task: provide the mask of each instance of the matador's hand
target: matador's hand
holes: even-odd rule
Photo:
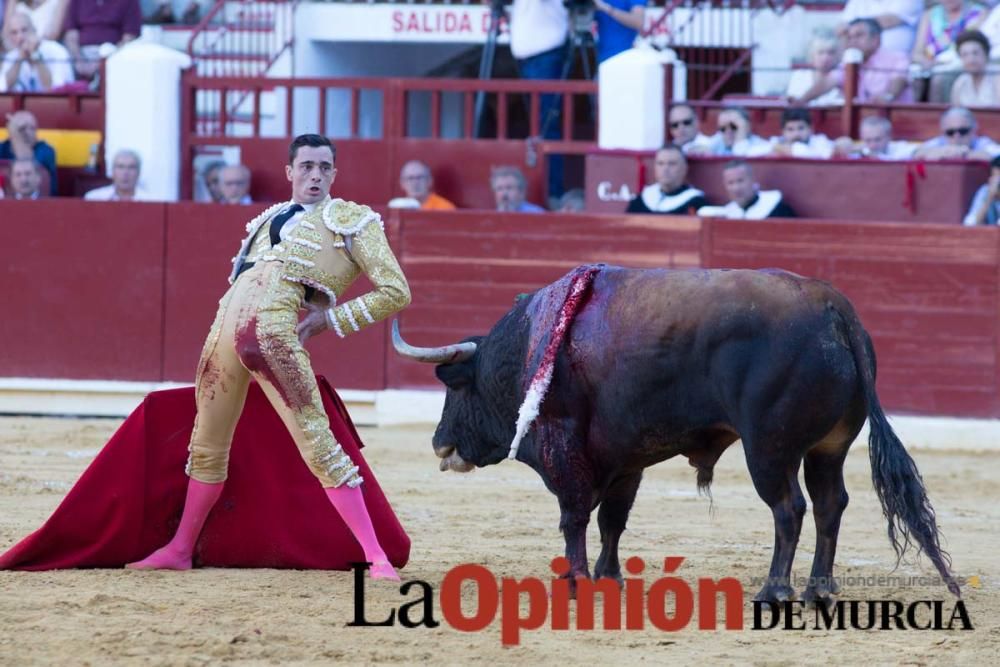
[[[328,328],[328,321],[326,316],[325,309],[321,305],[306,301],[305,306],[307,313],[305,317],[300,321],[296,328],[296,332],[299,338],[300,343],[304,344],[307,339],[320,333]]]

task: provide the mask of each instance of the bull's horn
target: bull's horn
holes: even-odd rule
[[[475,342],[469,342],[454,344],[433,348],[412,346],[404,341],[399,331],[398,319],[392,321],[392,342],[397,353],[402,356],[416,361],[439,364],[448,364],[461,362],[469,358],[475,353],[477,346]]]

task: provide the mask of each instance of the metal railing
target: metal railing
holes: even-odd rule
[[[517,140],[541,135],[540,109],[544,95],[561,96],[561,125],[563,140],[593,143],[597,118],[591,116],[589,100],[598,92],[594,81],[559,81],[383,78],[283,78],[199,77],[188,71],[184,78],[185,108],[182,117],[183,128],[197,144],[223,138],[289,137],[304,131],[318,132],[341,138],[405,138]],[[476,93],[486,92],[492,121],[482,135],[474,137],[473,108]],[[218,115],[207,117],[196,112],[195,100],[219,109]],[[273,118],[265,118],[265,108],[271,110]],[[364,106],[370,105],[371,113],[363,114]],[[245,101],[234,111],[236,101]]]
[[[192,31],[188,44],[188,54],[192,57],[201,76],[258,76],[266,74],[271,67],[294,43],[294,11],[299,0],[217,0]]]

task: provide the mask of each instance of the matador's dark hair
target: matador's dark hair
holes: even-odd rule
[[[324,136],[317,134],[303,134],[296,137],[291,143],[289,147],[289,165],[293,164],[299,148],[306,146],[313,147],[330,147],[335,163],[336,159],[336,148],[329,139]]]

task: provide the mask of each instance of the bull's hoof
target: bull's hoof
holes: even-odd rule
[[[595,573],[593,579],[595,582],[601,579],[611,579],[615,581],[620,589],[624,589],[624,579],[620,571],[615,573]]]
[[[836,599],[836,595],[839,591],[839,586],[833,585],[827,585],[811,585],[804,589],[801,599],[810,605],[821,606],[828,608],[832,606]]]
[[[783,602],[793,600],[796,598],[795,590],[788,585],[766,584],[754,598],[755,602]]]

